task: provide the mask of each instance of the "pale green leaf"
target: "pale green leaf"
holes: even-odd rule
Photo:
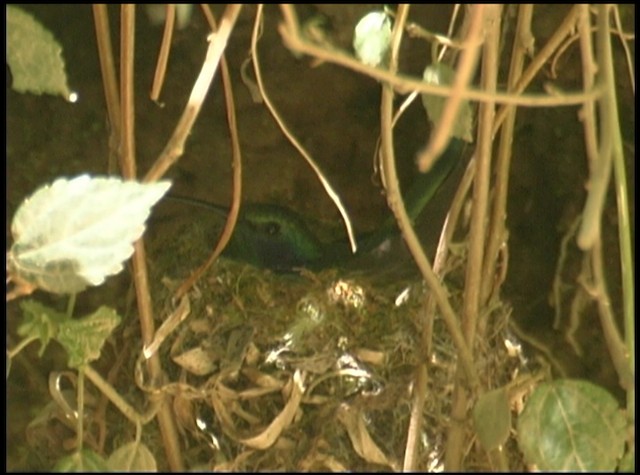
[[[53,469],[56,472],[105,472],[109,470],[109,468],[106,462],[100,455],[93,451],[85,448],[80,451],[64,457],[57,462]]]
[[[94,286],[102,284],[106,277],[119,273],[123,267],[123,262],[132,255],[134,242],[142,235],[150,209],[168,190],[170,183],[166,181],[144,184],[112,177],[93,177],[82,175],[73,179],[58,179],[53,184],[42,187],[22,203],[12,220],[12,233],[14,242],[7,256],[7,267],[11,275],[47,291],[61,294],[78,292],[90,285]]]
[[[157,472],[157,464],[154,456],[145,444],[141,443],[131,442],[119,448],[111,454],[107,462],[110,470],[120,472],[142,472]]]
[[[71,319],[62,323],[59,327],[56,339],[66,350],[69,358],[68,363],[70,367],[78,367],[95,360],[99,358],[104,343],[114,329],[120,322],[121,318],[113,309],[103,306],[94,313],[81,319]]]
[[[537,387],[529,398],[517,424],[518,442],[527,462],[536,465],[539,470],[546,471],[614,471],[624,450],[626,421],[615,399],[604,389],[586,381],[574,380],[557,380]]]
[[[356,57],[363,63],[372,66],[377,66],[385,61],[390,46],[391,34],[391,22],[388,15],[382,11],[375,11],[369,13],[362,18],[355,27],[353,45]]]
[[[60,324],[69,319],[66,314],[59,312],[36,301],[28,299],[21,302],[20,306],[22,310],[22,322],[17,330],[18,335],[26,339],[36,338],[40,340],[41,346],[39,354],[41,357],[50,340],[56,338]]]
[[[13,77],[13,89],[21,93],[28,92],[38,95],[44,93],[55,95],[60,95],[66,100],[71,100],[71,92],[68,88],[64,62],[61,55],[62,49],[52,34],[29,14],[14,6],[7,6],[7,61]]]
[[[473,142],[472,111],[468,101],[463,100],[460,105],[451,133],[452,137],[461,139],[469,143]],[[430,84],[439,85],[452,85],[455,73],[453,69],[442,63],[437,63],[431,65],[426,68],[423,74],[424,81]],[[429,119],[435,124],[439,124],[447,99],[446,97],[439,96],[422,93],[421,98]]]
[[[476,433],[484,449],[488,451],[501,447],[506,441],[509,435],[511,424],[511,415],[506,388],[499,388],[482,394],[473,409],[473,416]]]

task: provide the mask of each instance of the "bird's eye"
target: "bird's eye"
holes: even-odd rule
[[[266,223],[264,229],[267,234],[272,236],[280,233],[280,224],[274,221],[269,221],[271,222]]]

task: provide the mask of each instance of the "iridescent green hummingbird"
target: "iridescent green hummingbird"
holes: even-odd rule
[[[231,239],[223,253],[225,257],[251,264],[257,267],[266,268],[279,272],[288,272],[302,267],[314,270],[339,266],[352,256],[348,242],[344,239],[328,242],[323,242],[317,238],[300,215],[282,206],[266,204],[243,204]],[[458,162],[462,154],[463,142],[454,138],[446,151],[440,156],[430,171],[417,177],[403,197],[409,216],[414,220],[440,187]],[[358,255],[372,251],[397,232],[395,220],[391,216],[381,227],[372,232],[358,237]],[[227,216],[228,208],[188,198],[173,197],[182,201],[207,207],[222,216]]]

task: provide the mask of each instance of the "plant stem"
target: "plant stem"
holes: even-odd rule
[[[77,394],[77,413],[76,428],[77,442],[76,451],[79,452],[81,451],[83,446],[84,433],[84,370],[81,366],[78,370],[77,388],[76,386]]]
[[[185,143],[199,114],[205,98],[213,79],[240,11],[242,5],[229,5],[222,18],[217,32],[211,34],[209,38],[210,43],[204,63],[194,85],[186,107],[176,126],[175,130],[158,158],[145,176],[144,181],[151,182],[160,179],[167,171],[182,155]]]
[[[75,307],[76,299],[77,294],[75,292],[69,295],[69,299],[67,304],[66,315],[69,319],[73,316],[73,312]]]
[[[627,389],[627,410],[632,421],[635,421],[635,330],[633,269],[634,265],[631,241],[631,225],[629,217],[628,192],[616,94],[611,40],[609,10],[613,7],[601,4],[598,8],[598,26],[599,62],[605,84],[605,95],[606,107],[603,121],[610,123],[615,181],[618,217],[618,226],[622,280],[623,308],[625,331],[626,348],[618,348],[618,352],[623,350],[627,368],[630,370],[631,384]],[[618,373],[622,380],[626,368],[617,367]],[[612,320],[611,325],[616,325]]]
[[[122,146],[121,169],[123,176],[128,179],[136,179],[135,141],[134,90],[134,43],[135,5],[122,5],[121,10],[121,56],[120,60],[121,90],[122,137],[121,142]],[[134,245],[133,264],[133,278],[135,286],[143,344],[146,345],[153,340],[154,324],[146,264],[146,253],[143,239],[139,239]],[[180,445],[172,412],[169,404],[162,404],[157,417],[169,466],[174,471],[182,471],[184,466],[180,450]],[[161,363],[158,355],[154,354],[149,361],[149,372],[154,380],[160,380],[162,373]]]
[[[398,222],[399,227],[410,251],[428,286],[433,292],[446,324],[458,351],[462,366],[470,386],[475,387],[479,385],[478,375],[474,367],[471,353],[460,328],[457,317],[448,299],[446,291],[438,280],[414,230],[402,201],[395,164],[395,157],[393,147],[393,132],[391,128],[391,122],[393,115],[393,99],[394,93],[390,84],[384,84],[382,89],[381,110],[381,157],[388,203]],[[392,42],[390,66],[390,71],[395,72],[398,63],[394,64],[394,48]],[[402,10],[398,8],[398,19]],[[394,32],[398,29],[394,27]]]
[[[151,100],[158,101],[162,86],[164,81],[170,50],[172,35],[175,21],[176,11],[176,4],[167,4],[166,9],[166,16],[162,42],[159,50],[157,63],[150,95]]]
[[[231,238],[239,214],[242,192],[242,157],[238,132],[233,90],[231,77],[224,53],[220,60],[221,77],[223,86],[228,125],[229,129],[232,153],[232,188],[233,192],[231,205],[226,220],[224,228],[216,245],[209,258],[182,283],[173,296],[176,301],[181,299],[182,297],[215,261],[223,251]],[[219,31],[212,13],[208,5],[202,4],[202,10],[212,31]]]
[[[302,144],[291,132],[281,117],[267,94],[263,83],[257,48],[257,44],[259,28],[262,23],[262,5],[259,4],[253,31],[251,48],[255,74],[259,90],[266,106],[283,133],[304,159],[311,168],[318,178],[325,191],[341,214],[344,223],[351,248],[354,254],[357,250],[357,245],[352,224],[345,207],[340,197],[326,177],[320,166],[316,162]]]
[[[157,404],[152,404],[150,408],[143,414],[141,414],[124,400],[110,384],[96,371],[90,365],[86,365],[83,369],[84,373],[87,377],[120,411],[128,419],[133,423],[137,425],[143,425],[152,420],[157,411]]]
[[[506,107],[506,120],[501,130],[496,165],[495,196],[491,213],[490,226],[487,233],[488,241],[483,263],[481,301],[486,302],[494,288],[496,267],[501,246],[506,242],[506,223],[508,187],[516,113],[516,107]],[[521,76],[527,49],[523,41],[515,39],[513,46],[508,79],[508,90],[513,92]],[[530,37],[533,6],[529,4],[519,6],[515,38],[521,38]],[[492,133],[496,131],[494,120]]]
[[[12,359],[29,344],[34,341],[38,340],[40,338],[37,336],[31,336],[31,337],[24,339],[19,342],[15,348],[11,349],[7,349],[7,358]]]
[[[472,214],[469,235],[469,249],[465,277],[465,283],[462,313],[462,324],[465,341],[470,348],[474,348],[479,322],[479,310],[484,303],[480,300],[482,269],[487,228],[486,221],[488,202],[491,157],[493,138],[492,130],[495,117],[495,102],[488,101],[480,104],[478,124],[478,144],[476,156]],[[476,5],[472,10],[468,36],[485,34],[482,57],[482,74],[481,81],[483,89],[494,94],[497,87],[497,79],[501,16],[501,8],[497,6],[482,8]],[[451,413],[451,419],[458,422],[451,425],[447,435],[447,441],[445,457],[445,471],[459,471],[462,467],[464,441],[466,437],[466,423],[470,394],[467,388],[457,382],[454,389]]]
[[[281,5],[281,10],[285,21],[278,28],[285,45],[293,51],[310,55],[324,61],[334,63],[368,76],[394,87],[399,93],[406,93],[414,91],[447,97],[451,94],[454,87],[427,83],[420,78],[409,77],[377,67],[368,66],[355,59],[352,54],[336,49],[329,50],[308,41],[300,33],[292,6]],[[460,92],[462,99],[473,100],[481,102],[488,101],[503,104],[538,107],[577,105],[596,98],[602,93],[601,88],[598,87],[588,92],[568,93],[560,95],[538,94],[516,94],[496,92],[492,94],[479,89],[468,88]]]
[[[110,128],[108,170],[110,174],[115,172],[121,135],[121,118],[118,85],[115,68],[115,63],[113,54],[108,15],[106,4],[93,4],[94,23],[103,84]]]

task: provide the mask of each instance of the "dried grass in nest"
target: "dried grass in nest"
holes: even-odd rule
[[[375,276],[360,275],[353,277],[335,270],[285,277],[221,259],[190,295],[191,314],[162,348],[163,364],[173,382],[174,408],[192,468],[252,471],[261,470],[295,470],[332,471],[397,470],[401,468],[411,407],[412,380],[420,357],[417,318],[423,307],[424,289],[420,281],[394,281],[382,286]],[[436,318],[434,348],[429,367],[427,401],[424,410],[423,444],[418,469],[423,470],[438,468],[442,460],[456,370],[456,353],[442,322]],[[476,363],[486,388],[494,388],[510,382],[519,361],[508,356],[503,342],[508,318],[508,308],[498,304],[488,317],[490,334],[476,347]],[[468,468],[489,469],[486,455],[473,438],[466,459]],[[399,291],[409,286],[409,298],[401,305],[394,304]],[[520,459],[513,444],[507,444],[510,459]]]

